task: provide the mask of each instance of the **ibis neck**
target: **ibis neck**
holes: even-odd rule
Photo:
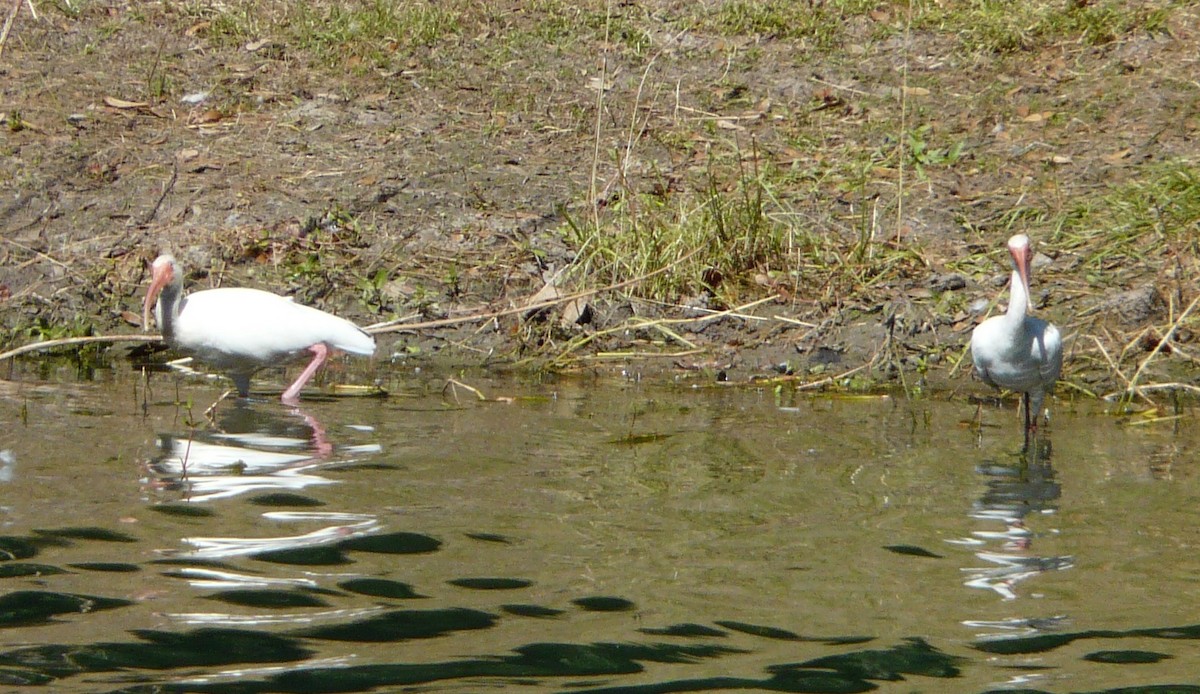
[[[1010,285],[1010,297],[1007,312],[1007,317],[1010,322],[1020,324],[1024,322],[1029,306],[1029,296],[1024,282],[1019,272],[1014,269],[1011,276]]]

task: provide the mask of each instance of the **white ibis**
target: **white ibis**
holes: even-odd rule
[[[299,376],[282,394],[282,401],[290,406],[298,403],[301,389],[326,360],[331,349],[369,356],[375,352],[375,340],[351,322],[314,308],[294,303],[290,298],[250,288],[218,288],[183,295],[182,273],[172,255],[160,255],[151,266],[152,279],[144,302],[143,329],[147,329],[152,306],[161,332],[171,346],[229,373],[241,397],[248,396],[251,375],[259,369],[308,352],[312,353],[312,359]]]
[[[1028,237],[1022,233],[1009,238],[1008,245],[1013,264],[1010,286],[1010,298],[1006,314],[990,318],[975,328],[970,343],[975,370],[987,384],[1023,394],[1025,436],[1035,435],[1046,393],[1052,389],[1060,374],[1063,360],[1060,332],[1053,324],[1027,314],[1030,302],[1029,277],[1033,251]]]

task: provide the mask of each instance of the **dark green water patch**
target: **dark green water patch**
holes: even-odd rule
[[[525,588],[534,585],[532,581],[524,579],[493,577],[472,577],[468,578],[449,579],[447,583],[458,587],[476,590],[513,590]]]
[[[639,673],[645,669],[641,662],[684,663],[740,652],[733,649],[710,646],[680,646],[661,644],[589,644],[539,643],[516,648],[515,654],[426,664],[392,664],[368,665],[343,668],[316,668],[287,672],[272,676],[250,691],[327,692],[352,692],[468,678],[503,679],[514,682],[528,682],[534,678],[597,677]],[[226,691],[201,688],[187,691]]]
[[[638,630],[643,633],[662,636],[673,636],[691,638],[714,637],[728,637],[728,632],[699,624],[689,623],[684,623],[661,627],[645,627]]]
[[[1086,660],[1092,662],[1114,664],[1148,664],[1157,663],[1172,658],[1172,655],[1156,652],[1133,650],[1110,650],[1088,653],[1082,657]]]
[[[149,509],[161,514],[170,516],[196,518],[206,518],[215,517],[216,513],[212,508],[198,504],[180,503],[165,503],[150,506]]]
[[[37,554],[41,547],[51,543],[60,546],[66,543],[52,541],[47,538],[34,539],[14,536],[0,536],[0,561],[31,558]]]
[[[537,605],[523,604],[506,604],[501,606],[501,610],[506,613],[517,616],[535,618],[552,618],[564,614],[564,610]]]
[[[633,610],[637,606],[633,602],[623,598],[608,596],[590,596],[571,600],[572,603],[581,609],[594,612],[619,612]]]
[[[465,536],[472,539],[484,542],[507,544],[512,544],[513,541],[509,538],[502,535],[490,533],[465,533]]]
[[[931,646],[921,638],[908,638],[903,644],[887,649],[862,651],[823,657],[803,662],[795,666],[774,666],[771,671],[779,671],[791,668],[800,669],[829,669],[849,678],[895,681],[900,680],[907,674],[942,678],[956,677],[961,674],[958,664],[965,662],[964,658],[948,655]]]
[[[312,595],[288,590],[248,589],[223,591],[205,597],[209,599],[235,605],[258,608],[273,609],[318,607],[327,607],[328,603]]]
[[[441,541],[422,534],[403,532],[392,533],[356,538],[341,543],[340,547],[347,550],[383,554],[412,554],[427,553],[437,551],[441,546]]]
[[[338,587],[348,591],[362,595],[395,599],[413,599],[428,597],[417,593],[410,584],[387,579],[369,578],[355,578],[338,583]]]
[[[72,540],[83,540],[109,542],[133,543],[138,542],[137,538],[105,528],[93,527],[71,527],[58,529],[38,529],[33,532],[39,536]]]
[[[944,558],[943,555],[940,555],[918,546],[910,545],[888,545],[883,548],[894,553],[909,556],[928,558]]]
[[[714,623],[731,630],[759,637],[780,640],[799,641],[805,639],[800,635],[791,631],[774,627],[724,620],[719,620]]]
[[[326,625],[298,630],[295,635],[311,638],[339,641],[362,642],[393,642],[436,637],[458,631],[489,628],[495,625],[497,617],[491,614],[466,608],[450,608],[433,610],[396,610],[343,624]]]
[[[29,577],[46,576],[58,574],[67,573],[66,570],[55,566],[35,563],[22,563],[14,562],[12,563],[0,563],[0,578]]]
[[[302,508],[325,506],[324,502],[308,496],[298,494],[278,492],[253,496],[249,500],[251,504],[267,507]]]
[[[6,627],[42,623],[57,615],[72,614],[82,614],[132,605],[132,601],[102,597],[42,591],[16,591],[0,597],[0,626]]]
[[[0,685],[13,687],[44,686],[52,683],[57,679],[52,676],[29,669],[6,667],[0,666]]]
[[[301,661],[313,654],[292,639],[258,631],[212,628],[180,633],[173,633],[153,630],[136,630],[132,632],[141,641],[133,642],[102,642],[89,645],[62,645],[56,644],[27,647],[0,653],[0,667],[12,672],[31,672],[57,679],[73,675],[121,670],[166,670],[207,666],[226,666],[238,664],[263,664]],[[152,685],[147,691],[157,690]]]
[[[132,573],[140,571],[140,567],[134,564],[115,562],[82,562],[68,564],[70,567],[81,570],[109,573]]]

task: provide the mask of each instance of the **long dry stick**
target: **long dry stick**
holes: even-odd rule
[[[69,346],[104,342],[108,343],[127,342],[149,342],[160,341],[164,339],[159,335],[136,334],[128,335],[92,336],[56,339],[28,344],[0,354],[0,361],[32,352],[64,346]]]

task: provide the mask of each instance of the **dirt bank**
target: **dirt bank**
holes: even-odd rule
[[[857,384],[965,384],[970,369],[954,369],[970,331],[1007,279],[1004,239],[1016,230],[1040,242],[1035,293],[1039,310],[1069,334],[1067,378],[1078,392],[1120,389],[1148,356],[1140,381],[1195,381],[1189,354],[1194,318],[1180,315],[1195,295],[1200,186],[1196,172],[1198,23],[1195,6],[1176,3],[1016,3],[1007,10],[910,8],[904,3],[36,3],[16,16],[0,57],[0,304],[6,345],[71,334],[133,332],[148,260],[170,249],[190,268],[192,286],[253,285],[289,295],[364,323],[466,317],[521,306],[555,277],[563,292],[589,290],[630,279],[594,249],[608,235],[654,233],[645,223],[648,208],[679,226],[699,208],[712,219],[748,220],[776,235],[768,248],[725,267],[719,255],[698,265],[689,259],[674,272],[670,293],[650,293],[641,283],[590,296],[583,322],[562,321],[560,310],[394,334],[383,341],[389,350],[457,359],[586,369],[600,352],[670,354],[644,363],[730,379],[794,373],[801,383],[853,371]],[[714,198],[745,206],[713,217]],[[692,258],[684,247],[658,257]]]

